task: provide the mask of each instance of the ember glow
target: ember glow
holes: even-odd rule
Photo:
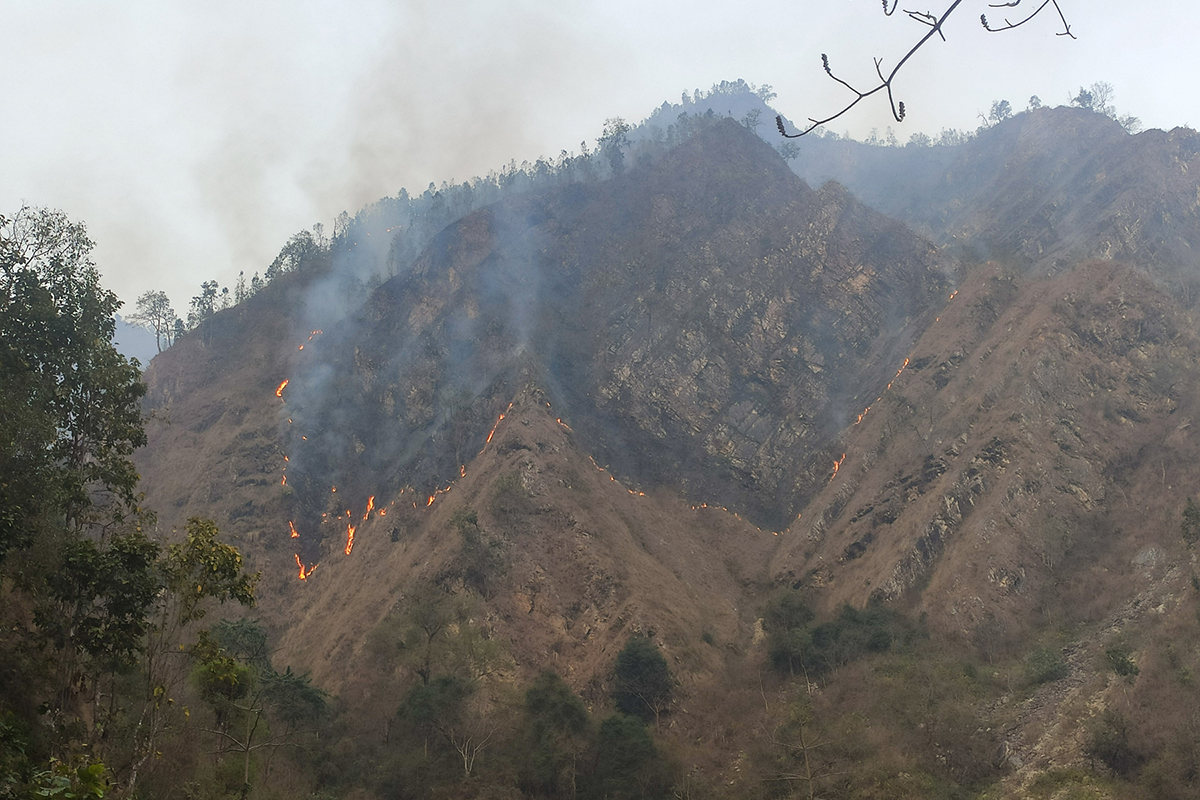
[[[282,399],[282,394],[284,389],[289,382],[289,380],[285,378],[277,388],[275,392],[276,397]]]
[[[353,525],[347,525],[347,541],[344,552],[348,556],[351,552],[353,547],[356,527]]]
[[[290,538],[299,538],[299,534],[294,525],[293,521],[288,520],[288,524],[290,531]]]
[[[369,497],[369,498],[366,510],[363,516],[363,521],[366,521],[368,519],[369,515],[374,508],[374,502],[375,496],[373,495]]]
[[[287,486],[286,485],[286,475],[283,475],[281,479],[281,485]]]

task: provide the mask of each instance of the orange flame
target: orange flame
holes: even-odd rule
[[[331,492],[334,493],[336,493],[337,489],[336,485],[331,487]]]
[[[381,517],[386,516],[387,512],[387,508],[380,508],[378,511],[378,515]]]
[[[353,547],[356,527],[353,525],[347,525],[347,542],[345,548],[345,554],[348,555],[351,553]]]
[[[510,411],[513,407],[514,403],[510,403],[504,413],[499,414],[498,418],[492,429],[490,431],[485,441],[485,446],[491,442],[499,425],[505,418],[506,413]],[[480,454],[484,451],[481,449]]]
[[[465,465],[460,465],[460,477],[465,477]]]
[[[835,460],[833,466],[833,471],[830,480],[830,483],[838,473],[842,464],[846,458],[846,454],[844,452],[840,459]]]
[[[374,508],[374,496],[370,496],[368,502],[366,510],[363,516],[363,521],[366,521],[368,519],[369,515]]]
[[[292,521],[288,521],[288,525],[290,530],[290,538],[299,538],[299,534],[294,525]]]
[[[282,394],[284,389],[290,380],[286,379],[276,388],[275,396],[282,399]]]
[[[427,507],[431,506],[434,502],[436,498],[436,495],[431,495],[428,499],[428,501],[426,505]]]
[[[319,564],[315,564],[306,569],[298,554],[294,554],[298,569],[298,576],[299,580],[307,580],[310,575],[316,570]]]
[[[558,424],[570,432],[573,432],[573,430],[570,426],[563,422],[561,418],[557,418],[556,420]]]
[[[287,486],[286,485],[286,474],[284,474],[281,479],[281,485]]]

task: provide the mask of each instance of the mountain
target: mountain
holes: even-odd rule
[[[121,354],[130,359],[136,358],[144,368],[159,351],[153,333],[141,327],[129,324],[118,313],[115,317],[116,331],[114,337],[114,345]]]
[[[1062,787],[1099,796],[1186,796],[1199,755],[1185,709],[1197,696],[1189,676],[1200,667],[1195,555],[1181,534],[1181,514],[1200,485],[1193,471],[1200,353],[1188,284],[1195,277],[1189,130],[1129,135],[1103,117],[1068,108],[1019,115],[957,148],[875,148],[817,139],[846,183],[810,188],[772,148],[732,120],[707,119],[686,140],[605,179],[546,184],[464,213],[378,286],[346,281],[340,270],[390,224],[380,210],[327,258],[292,272],[182,338],[147,369],[150,445],[138,454],[143,488],[164,532],[196,514],[212,516],[263,574],[259,613],[290,663],[307,670],[343,704],[340,774],[387,772],[387,742],[412,674],[380,644],[428,585],[477,599],[474,618],[508,658],[494,673],[517,687],[551,666],[597,711],[608,706],[615,654],[634,633],[651,637],[676,675],[678,699],[656,732],[677,761],[678,791],[694,779],[712,797],[773,797],[770,777],[799,758],[793,735],[816,723],[831,745],[819,754],[821,790],[840,797],[1049,796]],[[352,314],[330,314],[332,295],[352,298]]]
[[[1200,237],[1200,213],[1193,174],[1200,151],[1200,134],[1188,128],[1128,134],[1117,121],[1083,108],[1046,107],[1017,115],[986,130],[961,146],[885,148],[823,138],[805,142],[794,169],[814,185],[837,179],[868,204],[943,243],[954,244],[977,257],[1011,259],[1044,268],[1070,264],[1087,257],[1123,260],[1192,286],[1198,261],[1195,246]]]

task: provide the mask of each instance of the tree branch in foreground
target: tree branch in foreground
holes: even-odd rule
[[[798,138],[844,115],[865,99],[880,92],[886,93],[893,117],[898,122],[902,122],[906,112],[904,102],[896,100],[893,91],[893,82],[902,68],[915,53],[936,35],[945,42],[943,27],[946,21],[962,4],[964,0],[954,0],[940,16],[932,13],[905,9],[903,13],[911,19],[927,26],[929,30],[920,38],[885,76],[881,57],[873,60],[880,83],[865,90],[860,90],[833,72],[826,54],[821,55],[824,70],[834,81],[844,86],[856,96],[836,113],[821,119],[809,118],[809,125],[797,133],[788,134],[781,115],[776,117],[777,128],[784,138]],[[1002,27],[991,27],[985,15],[980,16],[983,27],[990,32],[1001,32],[1016,28],[1027,23],[1052,6],[1059,16],[1064,29],[1056,35],[1075,38],[1059,4],[1059,0],[1043,0],[1039,6],[1025,17],[1015,22],[1005,19]],[[897,10],[899,0],[881,0],[885,16],[891,16]],[[989,4],[989,8],[1018,8],[1024,0],[1011,0],[1011,2]]]

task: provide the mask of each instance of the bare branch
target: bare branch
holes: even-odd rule
[[[954,0],[939,16],[927,11],[904,10],[904,14],[929,29],[885,75],[882,67],[883,59],[879,58],[874,59],[879,84],[867,90],[859,90],[833,72],[826,54],[821,55],[823,67],[829,77],[849,90],[855,97],[834,114],[820,119],[809,117],[809,124],[797,133],[788,133],[781,116],[776,117],[777,128],[784,138],[798,138],[844,115],[865,99],[882,91],[886,93],[893,117],[898,123],[904,120],[906,112],[904,102],[896,100],[893,90],[893,82],[908,60],[935,35],[945,42],[943,27],[948,18],[962,5],[963,0]],[[1040,6],[1025,18],[1015,23],[1005,20],[1005,27],[990,28],[985,15],[980,15],[983,26],[992,33],[1019,27],[1032,19],[1049,6],[1053,6],[1063,24],[1064,30],[1058,34],[1075,38],[1057,0],[1043,0]],[[898,9],[898,0],[882,0],[884,15],[891,16]],[[994,8],[1019,6],[1022,0],[1011,0],[1007,2],[988,5]]]
[[[1067,36],[1073,39],[1077,38],[1072,32],[1063,12],[1057,0],[1044,0],[1039,7],[1025,18],[1015,23],[1005,19],[1003,27],[992,28],[989,24],[985,15],[981,14],[980,19],[984,28],[990,32],[1000,32],[1013,29],[1025,24],[1041,13],[1047,6],[1052,5],[1058,13],[1063,26],[1064,30],[1056,35]],[[989,4],[989,7],[998,8],[1018,7],[1023,0],[1013,0],[1012,2]]]

